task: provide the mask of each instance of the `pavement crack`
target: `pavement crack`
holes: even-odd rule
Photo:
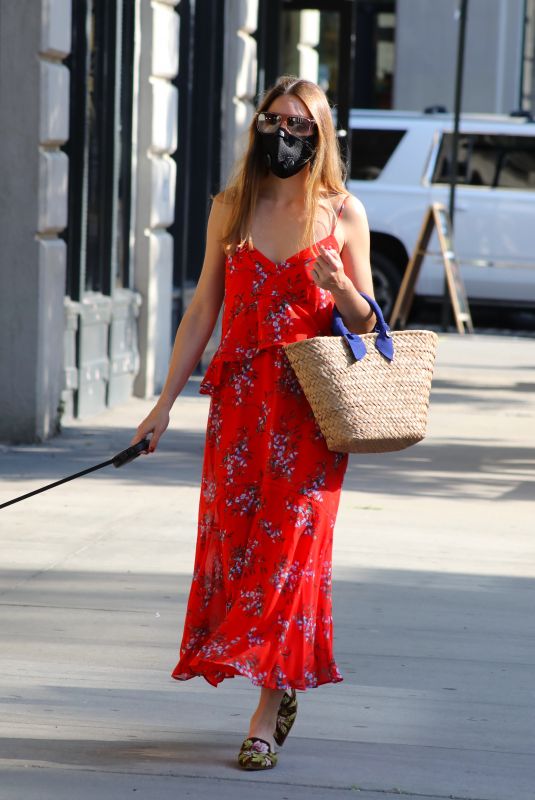
[[[41,604],[29,603],[0,602],[0,607],[31,608],[54,609],[65,611],[91,611],[122,614],[122,613],[146,615],[153,613],[150,609],[137,609],[121,608],[99,607],[72,606],[66,605]]]

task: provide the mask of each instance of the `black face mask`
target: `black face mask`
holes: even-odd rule
[[[298,173],[313,157],[315,153],[315,136],[297,137],[287,132],[283,128],[279,128],[275,133],[265,133],[259,134],[262,148],[265,154],[267,166],[278,178],[288,178]]]

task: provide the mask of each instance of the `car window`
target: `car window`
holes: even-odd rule
[[[459,136],[458,159],[458,183],[466,185],[528,190],[535,191],[535,137],[498,134],[463,134]],[[432,183],[448,183],[450,178],[452,134],[447,132],[442,138],[432,179]]]
[[[374,180],[378,178],[406,132],[405,130],[366,129],[354,129],[352,133],[351,148],[351,164],[350,177],[355,180]]]

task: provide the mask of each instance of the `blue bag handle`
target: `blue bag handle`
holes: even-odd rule
[[[375,300],[363,292],[359,292],[367,301],[376,315],[377,321],[373,331],[378,334],[375,341],[375,346],[380,353],[391,362],[394,357],[394,348],[389,327],[385,320],[382,312],[379,306]],[[334,335],[338,335],[343,337],[348,345],[356,361],[363,359],[367,352],[365,344],[359,335],[349,331],[345,325],[338,309],[334,305],[332,324],[331,328]]]

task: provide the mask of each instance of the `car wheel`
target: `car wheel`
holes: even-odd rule
[[[401,274],[396,264],[389,258],[383,254],[378,252],[371,252],[371,263],[375,297],[383,312],[384,317],[388,321],[391,315],[394,303],[400,287],[401,281]]]

